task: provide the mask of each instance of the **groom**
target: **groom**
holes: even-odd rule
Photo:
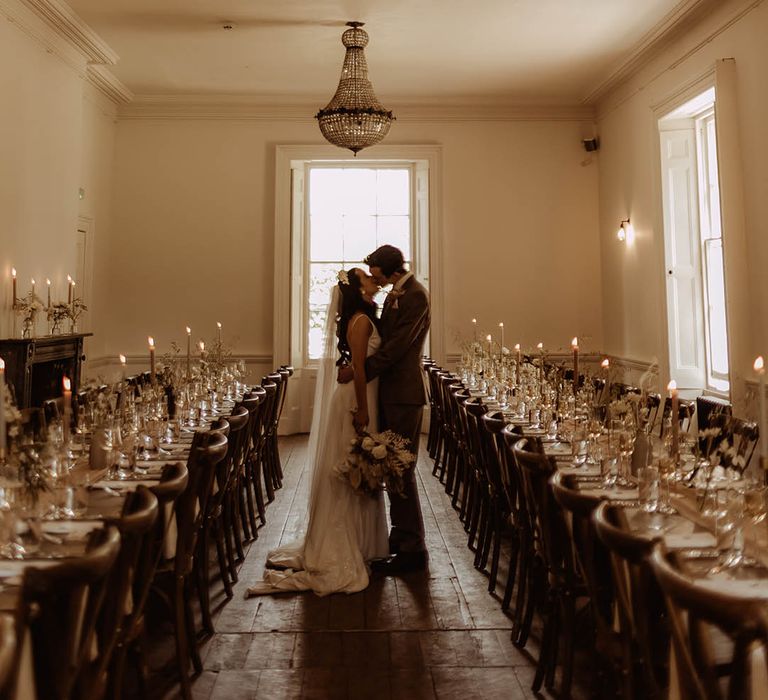
[[[365,368],[368,381],[379,376],[379,430],[391,430],[410,440],[410,448],[417,456],[424,405],[426,400],[421,367],[421,355],[424,341],[430,326],[430,309],[428,292],[412,273],[405,269],[403,252],[393,246],[384,244],[364,259],[375,281],[381,286],[393,285],[384,303],[380,326],[382,344],[378,351],[366,360]],[[415,464],[405,475],[403,496],[389,493],[391,529],[389,539],[391,558],[374,563],[374,571],[394,575],[425,568],[427,560],[423,521],[416,483]],[[352,380],[351,367],[339,371],[339,381],[343,383]]]

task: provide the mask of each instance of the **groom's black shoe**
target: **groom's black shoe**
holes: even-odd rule
[[[389,558],[380,560],[376,560],[371,563],[371,568],[374,573],[385,575],[398,575],[422,570],[426,568],[428,560],[427,553],[423,551],[421,552],[401,552]]]

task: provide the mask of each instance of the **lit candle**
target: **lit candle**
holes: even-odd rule
[[[678,392],[676,382],[673,380],[668,383],[667,389],[670,393],[671,401],[672,435],[672,457],[676,460],[679,453],[679,405]]]
[[[153,337],[149,336],[148,339],[150,358],[150,369],[151,383],[154,385],[156,382],[155,354],[155,345]]]
[[[67,275],[68,298],[68,304],[72,304],[72,283],[73,281],[70,275]]]
[[[5,403],[5,361],[0,357],[0,460],[4,459],[6,448],[6,441],[7,437],[6,432]]]
[[[186,328],[187,338],[187,380],[191,379],[191,328],[187,326]]]
[[[205,344],[202,340],[199,342],[200,356],[201,361],[204,360],[205,354]]]
[[[579,357],[578,338],[574,337],[571,343],[573,354],[573,385],[574,393],[578,392],[579,382]]]
[[[518,342],[515,347],[517,359],[516,370],[516,383],[519,387],[520,383],[521,363],[521,346]]]
[[[540,362],[540,386],[543,392],[544,376],[544,359],[543,342],[538,342],[537,349],[539,350]]]
[[[75,298],[76,300],[76,295],[75,288],[76,284],[74,280],[72,280],[70,284],[71,294],[71,302],[69,303],[74,303]]]
[[[126,363],[127,359],[125,355],[121,354],[120,353],[119,358],[121,365],[121,379],[119,399],[119,403],[118,405],[121,410],[124,408],[126,400]]]
[[[499,326],[501,335],[500,346],[500,361],[504,362],[503,361],[504,343],[504,323],[500,321]]]
[[[32,278],[31,281],[31,291],[32,299],[34,302],[35,293],[35,289],[36,283],[34,278]]]
[[[491,334],[488,334],[486,338],[488,344],[489,360],[492,356],[492,338]]]
[[[121,383],[124,384],[126,379],[126,365],[127,359],[125,355],[121,354],[120,353],[119,358],[121,365]]]
[[[47,308],[50,309],[51,307],[51,280],[48,278],[46,278],[47,290]]]
[[[14,266],[11,271],[12,277],[12,286],[13,304],[15,307],[17,300],[17,272]]]
[[[63,385],[63,437],[65,446],[69,444],[69,439],[71,420],[71,401],[72,397],[71,386],[71,381],[69,377],[64,376],[62,381]]]
[[[222,326],[221,322],[217,322],[218,336],[218,341],[219,345],[221,345],[222,339]]]
[[[759,438],[761,465],[764,469],[768,469],[768,423],[766,413],[766,394],[764,361],[762,356],[758,356],[755,361],[753,367],[758,376],[759,382],[759,414],[760,418],[759,427]]]
[[[477,319],[473,317],[472,321],[473,327],[473,340],[477,342]],[[15,270],[14,273],[15,275]]]

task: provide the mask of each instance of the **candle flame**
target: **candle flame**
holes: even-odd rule
[[[154,348],[155,343],[153,337],[149,336],[148,339],[148,343],[150,348]]]
[[[199,344],[200,351],[203,352],[205,349],[205,345],[204,341],[200,341]]]
[[[537,344],[537,349],[542,350],[544,346],[542,341]]]
[[[604,368],[608,368],[610,363],[608,358],[606,358],[602,361],[601,366]]]
[[[486,340],[490,342],[492,340],[492,336],[489,334],[488,336],[487,334]]]
[[[186,333],[189,335],[191,335],[191,329],[188,325],[186,328]]]
[[[69,377],[64,376],[62,382],[64,391],[71,391],[71,381]]]
[[[71,286],[74,288],[76,285],[75,281],[73,279],[71,282]]]
[[[223,328],[222,327],[222,326],[221,322],[217,322],[217,324],[216,324],[219,329]]]
[[[764,365],[764,361],[763,356],[759,356],[755,359],[753,367],[755,371],[761,374],[765,372]]]
[[[499,325],[500,328],[503,328],[504,327],[504,323],[502,322],[500,322]]]
[[[34,286],[36,283],[34,278],[31,279],[31,284]]]
[[[0,360],[0,371],[4,371],[5,367],[5,363],[3,359],[1,357]]]
[[[67,278],[68,285],[72,283],[72,279],[70,275],[68,273]]]
[[[51,280],[48,278],[46,278],[46,283],[49,287],[51,284]]]
[[[12,267],[11,272],[13,278],[16,278],[17,274],[16,268],[14,267]]]
[[[676,391],[677,389],[677,385],[675,380],[671,380],[667,386],[667,390],[670,391]]]
[[[518,343],[516,344],[515,344],[514,348],[516,351],[520,351],[521,347],[519,343]]]
[[[119,357],[121,364],[125,365],[127,361],[126,355],[120,354]]]
[[[572,347],[575,349],[579,348],[578,347],[578,338],[576,337],[574,337],[571,342]]]
[[[472,318],[472,323],[476,324],[477,323],[477,319],[476,318]]]

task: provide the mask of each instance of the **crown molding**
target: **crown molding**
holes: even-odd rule
[[[672,40],[672,35],[693,21],[696,15],[709,8],[714,8],[719,4],[719,0],[682,0],[640,39],[623,61],[619,62],[610,74],[595,86],[581,101],[585,104],[594,104],[616,87],[634,74],[645,65],[665,46]]]
[[[29,7],[62,37],[93,63],[112,65],[116,64],[119,59],[118,55],[65,3],[58,0],[22,0]]]
[[[126,105],[120,106],[119,119],[134,120],[146,119],[157,120],[237,120],[313,122],[319,103],[311,102],[279,102],[274,99],[249,95],[200,93],[202,94],[172,94],[138,95]],[[594,108],[590,105],[577,104],[551,105],[467,102],[454,104],[417,104],[411,103],[393,104],[392,108],[399,122],[410,123],[423,122],[510,121],[591,121],[594,117]]]
[[[90,64],[87,68],[86,77],[87,81],[108,98],[116,104],[120,104],[129,103],[134,97],[132,92],[118,79],[114,76],[110,70],[100,65]]]

